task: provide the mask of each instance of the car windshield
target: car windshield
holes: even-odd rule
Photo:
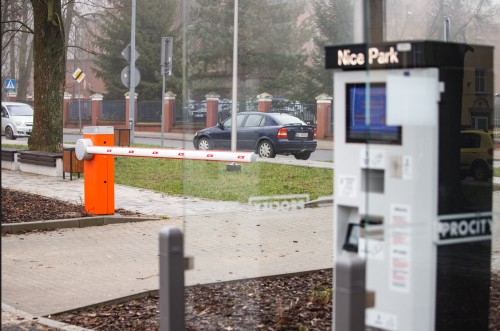
[[[294,116],[286,114],[281,113],[277,113],[275,114],[270,114],[271,116],[278,124],[283,125],[306,125],[306,123],[300,119]]]
[[[12,116],[33,116],[33,109],[28,105],[9,105],[8,108],[11,115]]]

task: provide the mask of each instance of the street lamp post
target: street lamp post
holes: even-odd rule
[[[231,146],[231,151],[235,153],[237,146],[237,123],[236,119],[238,102],[237,97],[237,93],[238,55],[238,0],[235,0],[234,5],[234,29],[233,44],[233,66],[232,89],[232,117]]]
[[[233,44],[233,66],[232,89],[232,107],[231,128],[232,126],[231,135],[231,151],[236,153],[237,145],[237,108],[238,104],[237,93],[238,55],[238,0],[235,0],[234,7],[234,24],[233,31],[234,29]],[[226,171],[237,171],[241,170],[241,165],[234,162],[226,165]]]
[[[131,17],[131,25],[130,62],[130,73],[129,106],[129,111],[130,133],[130,143],[134,143],[134,127],[135,101],[135,79],[136,81],[135,72],[135,60],[136,56],[135,52],[136,48],[135,49],[136,40],[135,42],[136,18],[136,0],[132,0]]]

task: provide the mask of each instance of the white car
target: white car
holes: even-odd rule
[[[18,137],[25,137],[31,135],[33,124],[33,109],[29,104],[14,102],[1,102],[1,131],[2,135],[5,134],[6,139],[14,140]]]

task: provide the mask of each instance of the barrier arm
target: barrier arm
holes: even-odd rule
[[[174,149],[152,148],[114,147],[116,146],[93,146],[92,139],[79,139],[76,143],[75,151],[76,155],[79,160],[91,160],[94,155],[109,155],[118,156],[141,157],[164,158],[188,160],[199,160],[227,162],[252,163],[256,161],[256,154],[252,152],[234,152],[214,150],[192,150]]]

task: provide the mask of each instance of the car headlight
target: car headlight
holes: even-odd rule
[[[18,126],[20,126],[24,123],[20,121],[16,121],[15,124]]]

